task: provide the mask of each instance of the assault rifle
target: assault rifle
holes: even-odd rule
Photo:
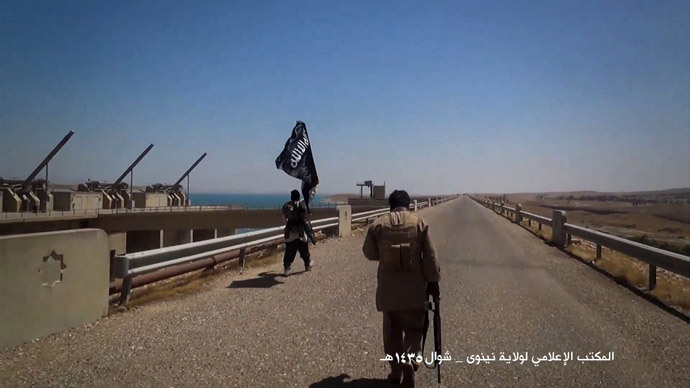
[[[433,311],[434,347],[436,355],[441,355],[442,353],[441,321],[440,306],[440,297],[432,297],[431,295],[427,295],[428,300],[425,304],[425,309],[427,312],[425,319],[425,328],[422,346],[422,351],[423,353],[429,326],[429,319],[428,312]],[[437,368],[437,380],[440,385],[441,381],[440,361],[436,359],[434,365],[431,369]]]
[[[282,211],[285,217],[288,221],[288,224],[293,223],[301,223],[308,238],[315,246],[316,242],[315,234],[310,221],[308,214],[310,214],[309,208],[306,205],[303,209],[302,204],[304,202],[299,202],[297,206],[289,208],[290,210],[285,208],[290,205],[287,203],[283,206]],[[285,237],[287,238],[287,234]]]
[[[304,221],[305,231],[309,240],[311,241],[313,245],[316,245],[316,242],[315,233],[312,227],[310,220],[307,219]]]

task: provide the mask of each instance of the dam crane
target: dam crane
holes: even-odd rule
[[[90,180],[78,186],[78,191],[101,192],[103,196],[103,208],[109,209],[114,208],[122,208],[124,207],[133,208],[134,204],[132,196],[133,170],[139,163],[149,152],[155,145],[150,144],[122,174],[112,183],[108,183]],[[130,177],[130,184],[124,181],[128,174]]]
[[[188,196],[189,192],[189,175],[207,155],[207,153],[203,153],[180,177],[176,182],[171,185],[160,184],[160,183],[149,186],[146,189],[147,192],[153,192],[166,193],[169,198],[169,206],[188,206],[189,204]],[[187,190],[185,191],[181,183],[187,177]]]
[[[41,162],[25,180],[8,180],[0,178],[0,208],[5,212],[21,212],[26,211],[33,212],[53,210],[53,197],[48,188],[48,164],[70,139],[74,135],[74,131],[70,130],[63,138]],[[45,167],[45,179],[35,179],[38,175]]]

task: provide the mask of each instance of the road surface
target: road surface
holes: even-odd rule
[[[185,296],[155,302],[112,316],[87,327],[78,328],[0,353],[0,386],[36,385],[111,386],[343,387],[383,387],[388,365],[382,362],[381,315],[375,309],[376,265],[361,256],[362,233],[347,238],[327,240],[313,249],[315,271],[301,274],[302,262],[296,259],[297,274],[285,279],[280,273],[280,264],[224,274],[209,281],[202,290]],[[442,365],[444,387],[481,386],[686,386],[690,380],[690,325],[551,246],[519,227],[464,197],[420,212],[430,225],[442,265],[442,296],[444,347],[454,359]],[[596,352],[615,352],[613,362],[542,362],[536,366],[532,360],[551,353],[573,352],[576,357]],[[525,364],[498,362],[470,366],[467,357],[482,353],[500,358],[500,352],[529,354]],[[418,387],[435,386],[435,371],[425,370],[417,376]]]

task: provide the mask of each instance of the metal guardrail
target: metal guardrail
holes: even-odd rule
[[[245,250],[249,248],[279,240],[283,238],[284,225],[241,234],[144,251],[115,256],[113,262],[113,274],[115,278],[122,279],[122,285],[120,293],[120,304],[126,303],[130,294],[134,277],[162,269],[205,259],[226,253],[239,250],[240,263],[244,263]],[[372,219],[391,212],[389,208],[383,208],[364,212],[353,214],[351,222]],[[337,227],[339,223],[339,216],[315,220],[311,222],[314,231]],[[429,206],[429,200],[417,204],[417,208]],[[437,198],[436,203],[446,202],[449,198]],[[414,209],[414,203],[409,207]]]
[[[353,214],[352,222],[364,221],[368,221],[368,220],[390,212],[388,209],[378,209],[376,210]],[[429,206],[429,201],[417,202],[417,210]],[[431,203],[436,204],[442,203],[448,200],[446,198],[440,199],[434,200],[433,198]],[[413,202],[409,207],[410,210],[413,210],[415,206]]]
[[[663,268],[667,270],[690,278],[690,257],[673,252],[668,251],[597,231],[581,227],[573,224],[565,223],[564,228],[566,232],[573,236],[579,237],[585,240],[593,242],[599,246],[604,246],[608,248],[643,261],[654,266]]]
[[[363,221],[371,219],[388,213],[391,211],[388,209],[379,209],[371,211],[353,214],[352,222]],[[428,207],[429,201],[417,202],[417,209],[422,209],[420,208]],[[409,209],[412,210],[414,209],[414,204],[410,204]]]
[[[375,218],[381,215],[389,213],[391,211],[388,209],[378,209],[376,210],[359,213],[353,214],[352,217],[352,221],[366,220],[367,219]]]
[[[161,248],[139,252],[115,256],[113,263],[113,277],[122,279],[122,286],[120,294],[120,304],[126,303],[129,297],[132,286],[133,277],[161,269],[191,262],[238,250],[240,251],[240,262],[244,263],[244,251],[248,248],[284,238],[283,237],[284,225],[241,234]],[[338,226],[338,216],[311,221],[313,229],[317,231]],[[374,211],[385,215],[384,209]]]
[[[20,212],[16,213],[10,212],[0,212],[0,219],[32,219],[56,217],[81,216],[85,216],[105,214],[124,214],[147,213],[178,212],[192,212],[234,210],[257,210],[280,209],[281,206],[263,206],[229,205],[218,206],[210,205],[202,205],[200,206],[162,206],[139,208],[92,209],[59,210],[55,210],[39,212]],[[310,206],[312,209],[321,208],[335,208],[338,204],[331,202],[326,203],[321,203]]]
[[[390,213],[390,209],[382,209],[384,210],[379,210],[361,213],[355,214],[353,214],[352,222],[355,222],[367,220],[379,217],[379,216],[384,215]]]
[[[194,212],[207,211],[230,210],[241,210],[248,209],[244,206],[238,206],[200,206],[178,207],[167,206],[138,208],[95,209],[56,210],[40,212],[21,212],[17,213],[5,212],[0,213],[0,219],[32,219],[56,217],[79,216],[96,216],[102,214],[124,214],[147,213],[178,212]]]
[[[281,209],[282,205],[249,206],[247,205],[201,205],[199,206],[160,206],[140,208],[89,209],[61,210],[56,210],[37,212],[0,212],[0,220],[29,219],[49,218],[54,217],[85,216],[90,216],[118,214],[154,213],[173,212],[193,212],[212,211],[235,210],[272,210]],[[341,204],[334,202],[312,204],[309,208],[316,209],[324,209],[335,208]],[[418,203],[418,207],[428,206],[428,201]],[[441,199],[432,199],[432,203],[440,203]]]
[[[539,223],[539,229],[543,223],[551,227],[554,232],[551,241],[562,241],[560,248],[565,248],[570,241],[571,236],[575,236],[587,241],[593,242],[596,246],[596,258],[601,259],[601,248],[605,247],[649,264],[649,272],[648,285],[650,290],[656,287],[656,269],[659,267],[682,276],[690,278],[690,257],[684,255],[654,247],[576,225],[563,222],[559,225],[554,219],[541,216],[519,210],[519,205],[514,208],[507,207],[502,204],[471,196],[469,197],[476,202],[499,213],[511,212],[518,223],[523,218]],[[562,214],[562,220],[565,220],[565,211],[554,210],[554,213],[558,212]],[[564,236],[556,236],[557,232]]]
[[[541,224],[545,224],[551,227],[552,225],[552,220],[546,217],[540,216],[532,213],[520,211],[520,215],[523,217]]]
[[[239,249],[237,246],[251,242],[256,242],[255,246],[265,242],[260,240],[270,237],[281,238],[284,227],[280,226],[224,237],[195,242],[116,256],[113,269],[115,278],[124,278],[164,267],[151,267],[161,263],[170,263],[174,265]],[[337,225],[338,217],[332,217],[311,221],[315,230],[320,230],[325,225],[333,226]]]

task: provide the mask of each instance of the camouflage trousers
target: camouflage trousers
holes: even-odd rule
[[[414,371],[411,365],[407,359],[407,354],[413,353],[416,355],[421,353],[422,340],[424,333],[424,323],[427,312],[423,310],[410,310],[406,311],[383,311],[383,334],[384,350],[387,355],[391,355],[394,360],[389,362],[391,369],[391,375],[396,376],[405,375],[405,381],[413,377]],[[399,363],[396,354],[400,355],[405,354],[407,363]]]

